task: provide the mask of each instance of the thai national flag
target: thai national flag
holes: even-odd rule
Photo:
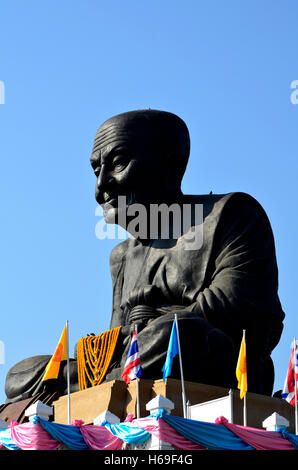
[[[123,380],[128,384],[133,379],[142,377],[142,372],[140,362],[140,356],[138,348],[137,338],[136,331],[134,331],[127,359],[124,368],[122,375]]]
[[[282,394],[282,398],[283,398],[292,405],[295,406],[295,382],[298,378],[298,361],[296,345],[296,341],[294,341],[294,346],[293,346],[290,359],[287,373]],[[296,349],[296,352],[293,350]]]

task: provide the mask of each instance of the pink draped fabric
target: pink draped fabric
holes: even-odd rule
[[[92,450],[119,450],[123,445],[123,441],[112,434],[108,429],[103,426],[85,425],[83,420],[74,420],[72,423],[73,426],[79,427],[84,440],[88,446]]]
[[[133,413],[129,413],[131,414],[128,414],[124,421],[125,422],[132,422],[134,418],[134,414]]]
[[[180,434],[163,420],[162,418],[157,419],[153,418],[141,418],[139,419],[134,419],[133,424],[147,431],[161,440],[168,443],[177,449],[192,450],[205,450],[205,448],[197,444],[190,441]]]
[[[248,444],[255,448],[257,450],[296,450],[294,446],[286,439],[284,439],[282,435],[277,432],[273,431],[267,431],[249,427],[247,427],[229,423],[225,417],[221,417],[216,420],[216,424],[223,424],[236,435]]]
[[[10,425],[11,431],[11,439],[20,449],[25,450],[54,450],[58,449],[61,445],[61,443],[52,438],[43,428],[39,423],[35,423],[29,422],[22,424],[18,424],[17,421],[13,420]]]
[[[123,441],[112,434],[108,429],[103,426],[88,425],[80,426],[80,430],[85,441],[89,448],[93,450],[118,450],[123,446]]]

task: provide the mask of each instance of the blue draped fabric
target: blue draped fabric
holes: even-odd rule
[[[67,425],[45,421],[41,419],[39,421],[42,426],[53,438],[67,446],[70,450],[84,450],[89,448],[85,442],[79,428],[71,425]],[[112,425],[107,422],[102,423],[111,433],[119,438],[124,442],[131,444],[139,444],[145,442],[151,435],[146,431],[129,423],[121,423]]]
[[[11,438],[11,429],[9,428],[5,429],[1,429],[0,432],[0,441],[7,449],[12,450],[20,450],[13,442]]]
[[[254,448],[249,445],[224,426],[213,423],[204,422],[187,419],[169,415],[167,412],[163,412],[162,417],[169,425],[186,438],[193,442],[203,446],[211,450],[254,450]]]
[[[47,420],[38,419],[41,425],[54,439],[66,445],[69,449],[74,450],[89,450],[89,448],[84,440],[79,427],[46,421]]]
[[[144,430],[129,423],[122,423],[110,425],[112,424],[105,422],[104,425],[111,433],[119,438],[124,442],[130,444],[138,444],[142,443],[146,441],[150,438],[151,434],[145,430]]]
[[[277,431],[279,431],[285,439],[289,440],[289,441],[298,451],[298,436],[290,433],[285,429],[287,428],[281,428]]]

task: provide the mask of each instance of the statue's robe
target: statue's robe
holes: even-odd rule
[[[278,275],[273,234],[267,215],[255,199],[245,193],[232,193],[224,195],[185,196],[182,203],[203,204],[203,244],[199,250],[189,250],[189,241],[183,235],[173,244],[158,240],[144,244],[134,239],[129,239],[116,246],[111,254],[111,270],[113,281],[113,307],[111,328],[139,321],[138,330],[138,341],[144,378],[158,378],[162,376],[161,370],[165,360],[174,314],[177,313],[184,375],[185,380],[230,387],[236,387],[235,370],[244,328],[246,333],[249,391],[271,395],[274,378],[273,364],[269,356],[281,337],[284,316],[278,296]],[[115,355],[114,371],[106,378],[120,378],[127,355],[129,346],[128,340],[125,349]],[[151,306],[162,315],[146,320],[147,310],[142,305]],[[180,378],[179,363],[176,359],[171,376]]]
[[[138,324],[138,342],[144,378],[156,379],[161,378],[174,316],[177,312],[184,380],[235,388],[237,386],[235,372],[243,330],[246,329],[248,380],[248,391],[271,395],[274,381],[274,370],[270,355],[280,339],[284,316],[278,296],[278,275],[273,234],[267,215],[255,199],[245,193],[231,193],[224,195],[184,196],[183,204],[203,204],[203,243],[199,249],[189,250],[189,232],[176,239],[144,241],[129,239],[117,245],[112,251],[110,261],[113,284],[113,306],[110,328],[123,326],[106,380],[120,379],[127,357],[133,325]],[[44,358],[44,367],[40,356],[35,359],[39,370],[33,373],[35,357],[30,359],[31,375],[26,373],[23,361],[12,368],[7,375],[6,392],[9,402],[26,398],[48,386],[54,389],[56,384],[52,381],[41,383],[41,373],[49,358]],[[65,369],[59,374],[60,382],[56,385],[62,393],[66,393]],[[173,364],[171,377],[180,378],[179,363],[176,358]],[[77,390],[75,364],[73,360],[72,391]],[[21,382],[16,377],[22,368]]]

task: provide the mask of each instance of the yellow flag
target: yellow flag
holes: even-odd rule
[[[246,345],[244,336],[243,336],[240,349],[237,365],[236,370],[236,375],[238,382],[238,389],[240,389],[240,399],[242,399],[245,395],[247,391],[247,376],[246,355]]]
[[[54,379],[58,377],[60,366],[61,360],[67,360],[68,355],[67,340],[67,323],[64,328],[60,338],[58,344],[52,357],[46,367],[44,377],[43,375],[42,381],[50,379]]]

